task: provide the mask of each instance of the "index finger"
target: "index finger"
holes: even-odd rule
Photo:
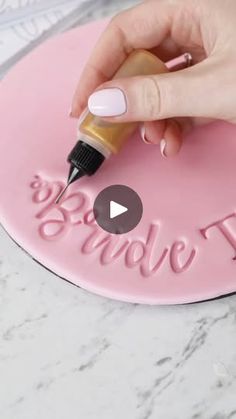
[[[167,2],[162,0],[158,1],[155,0],[146,2],[118,14],[110,22],[98,41],[81,75],[72,103],[72,109],[71,116],[78,117],[87,105],[88,98],[93,91],[101,84],[111,79],[120,66],[127,57],[134,49],[143,48],[150,49],[157,46],[167,37],[170,27],[171,16],[173,12],[173,5],[171,8]]]

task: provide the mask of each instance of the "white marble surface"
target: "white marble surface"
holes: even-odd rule
[[[98,297],[73,286],[51,274],[32,260],[8,238],[4,230],[0,231],[0,419],[7,419],[192,419],[236,419],[236,295],[219,300],[194,305],[170,307],[149,307],[120,303]],[[125,5],[130,5],[133,1],[103,1],[98,8],[83,14],[83,21],[112,13]]]

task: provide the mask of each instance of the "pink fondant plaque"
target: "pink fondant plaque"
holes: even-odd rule
[[[58,206],[54,204],[55,198],[65,184],[68,168],[66,157],[75,143],[76,122],[68,117],[71,100],[78,78],[92,48],[107,23],[103,21],[81,27],[51,40],[40,47],[16,65],[0,84],[0,191],[1,195],[0,206],[1,223],[13,239],[33,257],[50,270],[73,283],[101,295],[127,301],[154,304],[186,303],[215,297],[236,291],[236,127],[221,122],[197,130],[186,139],[182,151],[176,158],[163,160],[157,147],[145,145],[136,134],[119,155],[107,161],[94,177],[84,178],[71,187]],[[92,209],[94,200],[101,190],[112,184],[124,184],[135,190],[142,199],[143,207],[143,218],[135,229],[125,235],[112,235],[105,232],[94,221]]]

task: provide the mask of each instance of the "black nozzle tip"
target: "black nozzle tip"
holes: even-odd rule
[[[105,160],[105,156],[96,149],[90,145],[85,142],[86,141],[79,140],[72,150],[68,157],[68,162],[75,168],[76,168],[84,174],[90,176],[94,174],[99,168]]]

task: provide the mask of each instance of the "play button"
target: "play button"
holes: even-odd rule
[[[135,191],[124,185],[112,185],[101,191],[95,200],[93,210],[97,224],[104,230],[113,234],[123,234],[128,232],[135,228],[140,221],[142,216],[143,210],[141,199]]]
[[[128,208],[124,207],[124,206],[117,203],[118,202],[111,201],[110,204],[110,217],[111,219],[116,217],[122,214],[127,211],[128,211]]]

